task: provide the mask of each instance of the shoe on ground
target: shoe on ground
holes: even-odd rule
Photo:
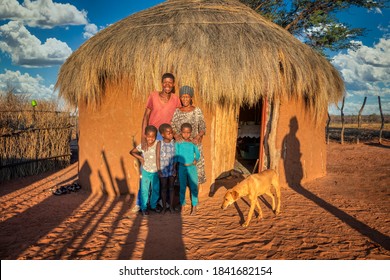
[[[148,216],[149,215],[149,211],[147,210],[143,210],[141,211],[143,216]]]
[[[153,208],[150,210],[157,213],[161,213],[161,209],[158,207],[154,208]]]

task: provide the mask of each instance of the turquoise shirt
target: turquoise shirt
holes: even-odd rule
[[[175,161],[179,163],[189,165],[187,164],[192,164],[194,160],[199,161],[200,157],[200,153],[199,150],[197,146],[191,142],[176,142],[175,145],[176,154],[175,157]]]

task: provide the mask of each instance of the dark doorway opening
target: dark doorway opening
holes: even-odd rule
[[[260,144],[260,140],[262,117],[262,99],[258,103],[253,106],[243,105],[240,109],[239,116],[238,133],[236,151],[236,167],[242,171],[247,174],[254,173],[258,173],[259,156]]]

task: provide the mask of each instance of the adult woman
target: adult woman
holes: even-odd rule
[[[179,98],[174,93],[175,78],[173,74],[169,73],[165,73],[162,77],[162,91],[155,91],[150,94],[147,101],[142,123],[142,131],[145,131],[146,126],[151,125],[155,126],[158,129],[162,123],[171,123],[172,117],[176,109],[181,106]],[[143,147],[146,147],[146,139],[145,135],[142,135],[141,143]],[[162,140],[161,136],[158,132],[157,140]]]
[[[194,93],[194,89],[189,86],[184,86],[180,88],[179,93],[180,99],[182,106],[175,111],[172,119],[172,126],[176,142],[181,140],[180,131],[182,123],[190,123],[192,126],[192,131],[190,139],[191,139],[193,143],[197,145],[200,152],[200,158],[197,163],[198,181],[199,184],[202,184],[206,182],[202,144],[202,139],[206,132],[206,126],[203,114],[200,108],[192,105],[192,100]]]

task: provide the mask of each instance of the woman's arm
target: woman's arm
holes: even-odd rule
[[[181,140],[180,127],[180,125],[178,115],[178,110],[177,108],[172,118],[171,124],[173,132],[174,137],[176,141],[177,141]]]
[[[161,166],[160,158],[161,154],[161,141],[158,141],[156,149],[156,163],[159,176],[160,177],[162,177]]]
[[[144,114],[142,122],[142,127],[141,145],[143,150],[147,150],[147,146],[145,132],[145,128],[148,126],[151,112],[151,109],[147,108],[146,107]]]
[[[196,117],[198,129],[198,134],[194,137],[193,142],[195,144],[200,144],[202,141],[204,134],[205,136],[206,130],[206,125],[202,111],[197,106],[196,111]]]

